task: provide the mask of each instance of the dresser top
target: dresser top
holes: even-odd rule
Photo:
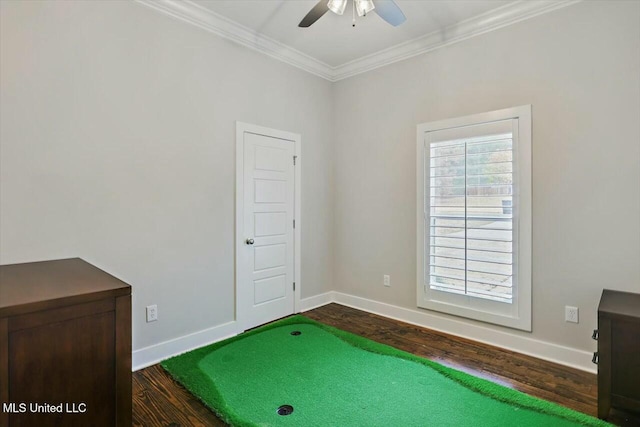
[[[68,259],[18,264],[0,266],[0,317],[9,316],[67,305],[78,304],[99,299],[131,294],[131,289],[129,285],[79,258]]]
[[[640,294],[605,289],[603,292],[598,309],[598,313],[605,313],[619,316],[632,317],[640,319]]]

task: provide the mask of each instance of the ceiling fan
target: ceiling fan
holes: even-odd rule
[[[406,19],[405,15],[393,0],[376,0],[374,5],[374,0],[352,0],[353,10],[353,26],[355,26],[355,15],[357,11],[358,16],[366,16],[367,13],[374,11],[384,20],[393,26],[397,26],[403,23]],[[320,0],[307,14],[301,21],[298,26],[305,28],[310,26],[314,23],[329,10],[339,15],[344,13],[348,0]]]

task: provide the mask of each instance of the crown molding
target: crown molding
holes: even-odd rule
[[[265,54],[276,59],[333,82],[333,67],[306,54],[259,33],[232,20],[188,0],[135,0],[135,2],[182,21],[196,26],[200,28]]]
[[[550,0],[538,1],[517,1],[469,19],[457,23],[443,29],[354,60],[333,68],[333,81],[337,81],[400,61],[456,43],[492,31],[562,8],[581,2],[582,0]]]
[[[306,54],[266,36],[188,0],[134,0],[140,4],[238,43],[293,66],[328,80],[334,82],[428,52],[556,10],[581,2],[583,0],[520,0],[423,36],[337,66],[333,67]]]

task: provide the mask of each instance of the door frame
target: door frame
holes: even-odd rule
[[[242,122],[236,120],[236,149],[235,212],[235,236],[234,283],[235,305],[235,321],[240,325],[240,331],[245,330],[248,319],[242,317],[242,310],[239,304],[238,287],[244,278],[243,273],[239,267],[240,251],[245,246],[244,241],[245,236],[244,229],[244,134],[246,132],[290,141],[294,142],[294,156],[296,156],[294,171],[294,216],[295,224],[293,240],[294,244],[294,280],[295,284],[293,313],[300,313],[300,296],[302,287],[301,276],[301,182],[301,135],[294,133]]]

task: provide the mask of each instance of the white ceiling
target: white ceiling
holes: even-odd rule
[[[407,17],[407,21],[396,28],[390,25],[374,13],[358,19],[356,27],[351,26],[351,14],[346,11],[342,17],[328,12],[309,28],[299,28],[298,24],[318,0],[135,0],[138,4],[233,41],[331,81],[337,81],[433,50],[577,3],[582,0],[533,0],[521,1],[499,0],[395,0]],[[373,0],[378,3],[385,0]]]
[[[507,0],[396,0],[396,4],[401,8],[407,18],[406,22],[397,27],[391,26],[374,13],[362,18],[356,16],[356,28],[352,27],[351,3],[341,17],[329,11],[309,28],[298,28],[298,23],[317,2],[317,0],[193,0],[200,6],[240,24],[258,33],[280,42],[332,67],[337,67],[349,62],[411,40],[439,31],[443,31],[448,27],[482,14],[489,14],[496,9],[515,2]]]

